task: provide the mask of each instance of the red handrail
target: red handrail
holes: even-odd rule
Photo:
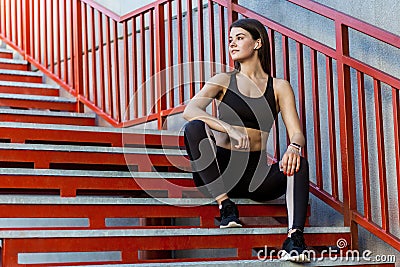
[[[90,108],[111,124],[118,127],[130,126],[157,120],[159,129],[165,128],[168,117],[183,111],[185,102],[204,85],[204,79],[217,71],[224,71],[233,64],[227,57],[225,41],[228,27],[225,23],[225,13],[229,24],[241,15],[258,19],[267,27],[270,36],[273,77],[277,72],[277,59],[283,58],[283,77],[298,83],[296,90],[299,103],[299,113],[304,132],[314,132],[303,152],[314,164],[315,176],[310,188],[315,195],[344,215],[344,223],[352,229],[354,247],[357,242],[357,224],[362,226],[395,248],[400,248],[400,239],[389,226],[389,219],[394,220],[394,225],[399,225],[399,218],[391,217],[388,200],[388,180],[397,177],[397,193],[400,189],[400,118],[399,97],[400,79],[351,56],[349,49],[349,30],[353,30],[400,49],[400,36],[394,34],[310,0],[287,0],[293,4],[331,20],[335,29],[336,44],[334,48],[306,36],[242,6],[235,0],[208,0],[207,6],[203,6],[203,1],[187,1],[185,6],[183,0],[159,0],[124,15],[120,16],[90,0],[39,1],[45,5],[50,5],[55,8],[39,9],[33,0],[21,0],[18,5],[9,0],[0,0],[2,6],[0,24],[0,38],[23,55],[32,64],[78,98],[77,110],[82,110],[82,103]],[[385,142],[384,137],[388,130],[383,127],[382,94],[386,89],[383,84],[388,85],[392,93],[393,121],[396,175],[390,177],[386,176]],[[372,217],[372,189],[369,165],[374,163],[378,166],[379,198],[382,208],[378,212],[382,220],[378,222]],[[367,127],[367,110],[372,108],[376,118],[376,148],[368,144]],[[323,167],[323,145],[329,146],[329,180],[324,177],[327,173]],[[327,138],[322,135],[320,123],[323,119],[320,109],[327,105]],[[276,157],[279,157],[279,140],[284,140],[286,136],[279,136],[279,124],[275,124],[274,137],[276,144]],[[374,90],[375,105],[367,106],[365,100],[366,89]],[[355,148],[354,123],[359,123],[360,148]],[[52,22],[49,26],[39,30],[37,26],[41,20],[41,15]],[[357,172],[354,165],[361,163],[361,189],[356,182]],[[305,70],[305,51],[310,51],[311,70]],[[357,191],[362,193],[364,202],[361,208],[357,203]],[[367,154],[372,151],[377,151],[378,157],[374,162]],[[357,122],[353,122],[352,107],[359,112]],[[306,102],[306,95],[311,93],[313,100],[312,107]],[[307,74],[312,76],[311,88],[305,83]],[[22,25],[22,35],[16,34],[17,25]],[[322,56],[327,65],[322,69],[319,60]],[[296,42],[295,52],[290,49],[289,42]],[[327,104],[320,101],[323,94],[327,94]],[[187,74],[181,65],[189,61]],[[340,141],[340,151],[335,150],[338,136]],[[326,88],[319,83],[320,79],[326,79]],[[352,95],[352,87],[357,89],[357,98]],[[352,80],[352,69],[356,74],[356,84]],[[293,52],[296,56],[296,61],[289,60]],[[373,86],[366,82],[368,77],[372,78]],[[281,42],[276,40],[276,36],[282,36]],[[338,164],[337,159],[339,155],[342,161]],[[290,73],[294,67],[298,71]],[[309,119],[314,124],[306,124]],[[207,62],[192,64],[196,61]],[[339,132],[334,126],[339,125]],[[194,15],[198,18],[195,24]],[[204,19],[206,12],[208,20]]]

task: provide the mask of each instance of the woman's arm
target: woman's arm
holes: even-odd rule
[[[242,149],[249,149],[250,145],[249,139],[247,134],[239,131],[233,127],[229,124],[218,119],[206,112],[206,107],[210,104],[213,99],[216,99],[223,93],[224,89],[228,87],[229,83],[229,75],[222,73],[216,75],[209,79],[203,87],[189,102],[184,110],[183,115],[184,119],[189,120],[196,120],[196,119],[204,121],[210,128],[218,131],[227,133],[231,137],[239,143],[235,147]]]
[[[291,86],[289,82],[284,80],[277,80],[276,90],[277,94],[279,108],[289,136],[290,142],[300,145],[302,148],[305,144],[305,138],[303,133],[301,129],[299,117],[297,113],[294,94]],[[300,151],[296,150],[296,148],[290,145],[282,158],[282,165],[283,171],[287,173],[287,175],[293,175],[295,171],[298,171],[300,167]]]

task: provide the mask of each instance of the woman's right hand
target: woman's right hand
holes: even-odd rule
[[[243,150],[247,150],[250,149],[250,141],[247,133],[245,129],[238,128],[231,126],[227,128],[227,134],[228,134],[230,138],[237,142],[238,143],[233,146],[237,149]]]

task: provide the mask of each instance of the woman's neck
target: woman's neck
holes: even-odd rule
[[[254,59],[256,60],[249,60],[245,62],[241,62],[240,68],[240,72],[251,79],[266,78],[267,75],[262,68],[261,64],[258,58]]]

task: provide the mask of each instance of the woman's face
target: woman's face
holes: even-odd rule
[[[252,37],[250,33],[242,28],[237,27],[233,27],[230,32],[229,39],[229,52],[232,60],[237,61],[241,61],[254,55],[255,51],[259,48],[260,44],[255,40]]]

